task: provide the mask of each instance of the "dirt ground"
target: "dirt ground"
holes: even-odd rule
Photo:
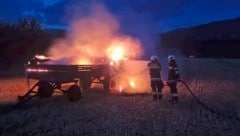
[[[174,106],[168,102],[169,96],[169,89],[164,87],[163,92],[164,96],[162,101],[158,102],[153,102],[150,94],[134,95],[108,94],[103,93],[101,89],[92,89],[87,92],[84,92],[81,100],[77,102],[69,102],[65,96],[56,93],[52,98],[42,99],[35,99],[14,110],[11,107],[16,101],[17,96],[24,94],[27,88],[26,80],[23,76],[18,78],[1,78],[0,83],[0,135],[94,135],[115,135],[126,136],[130,135],[141,136],[149,136],[160,135],[177,136],[181,135],[188,136],[196,135],[201,136],[237,136],[240,132],[240,121],[233,118],[228,118],[219,116],[206,109],[200,105],[196,101],[181,83],[178,84],[180,102]],[[208,106],[219,112],[226,114],[240,117],[240,60],[194,59],[186,59],[178,60],[181,74],[183,79],[189,86],[197,97]]]

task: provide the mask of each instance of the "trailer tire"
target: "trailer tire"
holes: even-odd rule
[[[70,86],[70,87],[67,91],[67,97],[69,101],[74,102],[72,101],[77,101],[81,99],[81,94],[82,96],[81,91],[81,90],[79,86],[77,85],[74,85]]]
[[[114,79],[113,78],[110,82],[110,88],[113,89],[116,87],[116,80]]]
[[[107,93],[110,92],[112,84],[113,83],[109,80],[105,80],[103,83],[103,87],[106,93],[107,91]]]
[[[109,83],[105,83],[103,84],[105,92],[109,92],[110,90]]]
[[[54,91],[54,87],[49,83],[48,82],[40,81],[39,84],[38,92],[37,93],[40,98],[46,98],[51,97]]]

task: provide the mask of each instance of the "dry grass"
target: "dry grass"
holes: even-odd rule
[[[114,135],[164,135],[175,136],[179,135],[226,136],[235,136],[239,135],[240,129],[240,122],[233,119],[220,117],[201,107],[192,97],[183,85],[179,84],[180,103],[174,106],[168,102],[169,92],[169,88],[164,88],[164,99],[160,102],[152,102],[151,95],[141,95],[125,96],[113,94],[106,95],[99,90],[92,90],[83,94],[83,98],[79,101],[74,103],[68,102],[66,97],[61,95],[56,95],[47,99],[36,99],[13,111],[9,111],[9,104],[14,103],[17,95],[23,94],[26,90],[26,83],[24,78],[13,78],[9,79],[1,79],[0,98],[1,105],[0,110],[0,135],[12,135]],[[182,76],[197,96],[208,105],[217,110],[227,114],[236,115],[240,117],[240,101],[239,97],[240,81],[240,73],[238,65],[240,61],[234,60],[231,61],[227,60],[218,61],[209,59],[187,59],[180,62]]]

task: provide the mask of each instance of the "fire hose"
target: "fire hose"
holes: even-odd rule
[[[177,80],[180,82],[184,85],[191,94],[197,101],[198,103],[206,109],[213,113],[215,113],[217,115],[231,119],[235,119],[239,121],[240,121],[240,118],[237,116],[225,114],[217,111],[211,108],[198,99],[194,94],[187,84],[182,80]]]
[[[187,89],[197,102],[206,109],[213,113],[217,114],[216,115],[232,119],[236,119],[236,120],[240,121],[240,117],[232,115],[225,114],[217,111],[211,108],[198,99],[197,97],[192,91],[186,83],[187,82],[185,82],[182,80],[178,80],[178,82],[181,82]],[[134,74],[131,75],[136,75],[145,71],[147,69],[143,69],[143,70]],[[165,85],[163,86],[167,86],[169,85]]]

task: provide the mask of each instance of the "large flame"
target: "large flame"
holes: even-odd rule
[[[123,59],[124,55],[124,52],[122,48],[121,47],[118,47],[114,48],[110,54],[112,55],[110,55],[112,60],[115,61],[121,61],[119,60]]]
[[[115,63],[113,66],[113,68],[115,68],[115,67],[114,66],[118,66],[116,67],[117,69],[114,70],[117,71],[115,78],[116,82],[116,85],[114,89],[112,89],[116,91],[114,92],[123,93],[148,93],[151,91],[150,82],[149,72],[147,66],[147,61],[133,60],[128,60],[124,61],[119,63],[121,64]]]

